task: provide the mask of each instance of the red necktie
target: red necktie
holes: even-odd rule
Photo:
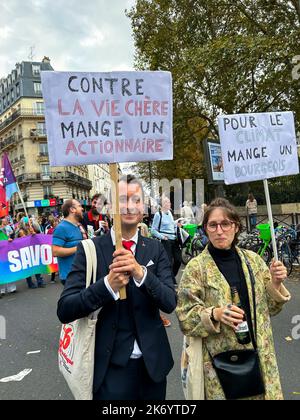
[[[127,250],[128,250],[132,252],[131,248],[135,243],[134,241],[130,240],[129,241],[123,240],[122,243],[123,247]]]

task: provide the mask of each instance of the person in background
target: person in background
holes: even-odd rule
[[[85,213],[84,212],[82,224],[87,232],[93,231],[90,236],[99,236],[103,233],[108,233],[110,227],[109,224],[108,217],[102,214],[104,208],[107,202],[105,197],[101,194],[97,193],[92,198],[91,206],[91,210]]]
[[[46,234],[51,235],[53,235],[55,229],[59,222],[58,219],[53,216],[49,216],[48,220],[49,222],[49,223]],[[57,273],[53,272],[52,274],[51,272],[51,278],[50,283],[55,283],[55,277]]]
[[[249,220],[250,227],[250,231],[252,231],[254,229],[255,229],[257,222],[257,202],[255,198],[254,197],[253,193],[251,193],[248,195],[248,199],[246,202],[246,209]]]
[[[9,224],[8,220],[5,218],[1,220],[0,221],[0,230],[7,236],[8,240],[8,242],[12,242],[15,237],[15,233],[14,230]],[[15,282],[11,283],[1,284],[0,289],[0,297],[1,297],[7,293],[15,293],[17,289],[16,287],[16,283]]]
[[[25,217],[25,213],[23,212],[19,212],[16,216],[15,218],[14,227],[15,232],[17,232],[17,230],[18,230],[20,226],[20,222],[23,217]]]
[[[208,205],[204,203],[199,207],[195,207],[197,208],[196,212],[195,221],[197,224],[197,225],[201,227],[202,225],[203,220],[204,216],[207,206]]]
[[[58,258],[59,275],[61,283],[65,286],[66,279],[71,269],[72,263],[79,243],[85,238],[81,223],[83,220],[83,209],[78,200],[70,199],[65,201],[62,207],[62,210],[64,218],[54,230],[53,235],[52,246],[53,256]]]
[[[172,267],[174,285],[176,285],[176,277],[180,268],[181,264],[181,250],[179,244],[177,240],[176,231],[176,225],[174,221],[173,215],[171,211],[171,202],[169,198],[163,195],[162,200],[162,206],[161,211],[159,211],[155,214],[152,225],[151,230],[152,235],[160,240],[167,253],[170,262]],[[165,327],[171,326],[171,321],[161,314],[161,318],[163,322]]]
[[[25,232],[25,236],[34,235],[42,233],[41,228],[37,221],[36,222],[34,218],[29,218],[26,216],[20,220],[18,232],[17,230],[18,237],[20,237],[20,231],[21,229],[21,234],[22,236]],[[31,276],[27,278],[26,277],[27,284],[30,289],[42,288],[46,287],[46,285],[43,278],[41,274],[36,274],[35,276],[37,284],[34,284]]]
[[[8,218],[4,218],[0,220],[0,228],[3,233],[10,239],[14,239],[15,233],[15,232],[13,228],[9,223],[7,219]]]
[[[183,206],[181,209],[181,217],[185,219],[185,223],[188,224],[194,223],[194,214],[192,209],[187,201],[185,201],[183,202]]]
[[[181,251],[178,243],[176,237],[176,226],[171,209],[171,202],[169,198],[163,195],[162,200],[162,204],[161,211],[159,211],[155,214],[152,225],[151,232],[153,236],[161,240],[161,242],[165,249],[169,257],[173,270],[174,280],[175,285],[176,283],[176,277],[180,268],[181,264]]]
[[[149,229],[146,223],[142,220],[138,225],[138,229],[140,230],[142,236],[147,237],[149,237],[150,236]]]

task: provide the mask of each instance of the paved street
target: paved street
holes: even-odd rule
[[[17,374],[25,369],[33,369],[21,382],[14,382],[0,383],[0,400],[12,400],[73,399],[64,381],[58,371],[57,362],[57,348],[60,329],[60,324],[56,316],[56,303],[62,287],[58,284],[50,284],[47,277],[47,287],[43,289],[28,290],[25,282],[18,283],[18,293],[0,299],[0,314],[6,318],[7,340],[0,340],[0,379]],[[286,400],[300,400],[300,366],[299,361],[300,341],[286,341],[286,337],[292,337],[291,330],[293,326],[291,322],[293,316],[299,314],[300,290],[300,281],[296,279],[286,282],[293,295],[293,300],[280,315],[275,318],[273,322],[276,346],[283,386]],[[172,348],[175,361],[175,366],[168,378],[168,384],[167,399],[172,400],[182,400],[183,396],[181,389],[179,364],[182,342],[182,338],[175,315],[169,317],[172,321],[172,326],[167,329]],[[41,351],[38,353],[26,354],[33,351]]]

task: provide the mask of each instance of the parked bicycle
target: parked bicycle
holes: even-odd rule
[[[240,247],[251,250],[259,254],[267,264],[270,264],[274,255],[271,234],[270,224],[257,225],[257,230],[248,235],[238,243]],[[296,248],[294,243],[294,254],[291,248],[291,238],[294,238],[294,230],[281,226],[275,227],[276,246],[279,260],[283,262],[287,269],[289,276],[293,269],[293,265],[295,258],[299,259],[299,248]]]
[[[193,224],[187,224],[182,226],[184,230],[186,230],[189,234],[189,238],[182,250],[181,256],[182,262],[185,265],[193,258],[200,254],[204,249],[208,241],[204,231],[201,225]]]

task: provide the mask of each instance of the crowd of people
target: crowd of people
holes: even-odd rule
[[[15,220],[2,220],[0,228],[10,242],[20,237],[41,233],[52,235],[53,255],[58,258],[59,278],[64,287],[58,303],[57,312],[60,321],[65,324],[86,316],[100,309],[96,331],[93,389],[93,399],[98,400],[164,400],[166,393],[167,377],[174,363],[165,327],[171,324],[165,316],[175,310],[190,355],[197,342],[197,356],[192,363],[186,360],[182,372],[190,388],[188,395],[201,399],[229,399],[233,395],[238,399],[283,399],[269,318],[278,314],[291,297],[283,282],[288,274],[282,262],[273,262],[269,268],[260,257],[250,251],[242,251],[236,246],[241,227],[241,220],[235,208],[226,199],[216,199],[209,205],[198,208],[187,202],[183,203],[180,219],[174,221],[170,199],[164,195],[156,212],[144,220],[144,196],[142,184],[133,176],[126,176],[119,180],[119,192],[123,249],[115,249],[116,240],[113,220],[106,207],[107,202],[103,194],[96,194],[92,199],[91,209],[85,212],[79,201],[72,199],[64,201],[61,217],[48,216],[36,219],[19,214]],[[190,261],[180,280],[178,275],[181,264],[180,247],[176,233],[183,223],[201,224],[208,238],[208,245],[200,255]],[[97,255],[97,282],[86,288],[86,261],[82,241],[92,237]],[[29,288],[45,287],[44,279],[37,273],[35,285],[31,277],[26,279]],[[253,224],[256,203],[251,195],[246,205]],[[1,294],[16,292],[16,284],[1,285]],[[232,366],[232,356],[241,364],[242,377]],[[227,368],[220,374],[217,364],[220,358]],[[120,290],[125,287],[127,299],[120,299]],[[50,280],[55,283],[55,272]]]
[[[64,204],[60,215],[48,214],[43,214],[39,216],[28,216],[23,212],[17,213],[15,217],[8,216],[0,220],[0,230],[10,243],[15,239],[37,234],[53,235],[53,253],[58,259],[60,268],[59,279],[63,285],[71,266],[79,242],[84,239],[106,234],[110,231],[113,222],[109,203],[104,195],[97,192],[91,199],[91,208],[85,212],[79,202],[74,199],[66,200]],[[144,237],[154,237],[160,239],[172,263],[174,276],[175,279],[181,264],[180,248],[175,238],[176,226],[171,209],[171,201],[166,197],[162,197],[159,203],[145,214],[139,223],[139,229]],[[200,208],[184,201],[180,214],[185,223],[201,223],[203,219],[205,204]],[[28,288],[33,289],[47,287],[41,274],[35,274],[36,284],[31,277],[26,278]],[[0,286],[0,296],[17,292],[16,282]],[[164,226],[156,226],[157,218],[163,214]],[[55,284],[58,273],[52,273],[50,282]],[[170,326],[171,322],[161,315],[165,326]],[[161,238],[164,228],[168,230],[168,234]]]
[[[237,399],[283,399],[269,318],[278,314],[291,297],[283,283],[287,276],[286,267],[280,262],[273,262],[269,269],[260,257],[249,251],[242,252],[236,245],[241,226],[241,220],[235,208],[225,199],[217,199],[204,211],[202,223],[209,240],[208,246],[199,256],[191,260],[177,286],[176,279],[180,265],[177,258],[176,227],[180,222],[174,221],[169,197],[163,197],[161,208],[155,213],[150,230],[156,240],[144,237],[138,232],[143,215],[143,191],[140,183],[134,176],[120,179],[119,187],[123,249],[115,250],[115,234],[113,226],[107,234],[93,239],[98,259],[96,283],[86,288],[86,261],[83,246],[79,243],[58,304],[57,314],[62,323],[69,323],[100,309],[96,331],[93,388],[93,400],[165,400],[167,376],[174,364],[161,313],[171,313],[176,309],[180,327],[190,347],[190,356],[194,342],[201,343],[201,350],[185,368],[184,373],[185,379],[189,374],[189,396],[196,395],[200,399],[228,399],[232,395]],[[73,216],[82,214],[82,208],[73,202]],[[220,375],[217,364],[220,359],[227,370]],[[127,296],[126,300],[120,299],[120,290],[125,287]],[[187,211],[185,202],[183,211],[185,216],[192,218],[192,213]],[[233,367],[238,361],[239,369]]]
[[[84,213],[78,200],[67,200],[62,209],[62,214],[58,216],[52,214],[46,215],[44,214],[37,217],[30,215],[26,216],[25,212],[20,212],[14,217],[8,216],[0,219],[0,231],[4,236],[1,237],[11,242],[16,239],[38,234],[43,234],[52,235],[54,248],[55,249],[54,256],[58,257],[60,264],[64,266],[66,260],[60,258],[60,255],[56,254],[58,247],[60,243],[58,239],[65,226],[72,226],[67,221],[71,219],[74,225],[74,229],[78,232],[76,246],[82,239],[103,233],[107,233],[111,225],[111,218],[108,211],[106,199],[100,194],[96,194],[92,199],[92,205],[90,210]],[[26,281],[29,289],[44,288],[46,284],[41,274],[35,274],[35,283],[31,277],[27,277]],[[0,297],[17,291],[17,283],[0,284]],[[82,211],[79,211],[80,216],[72,216],[73,212],[73,205],[80,207]],[[66,274],[63,267],[59,276],[61,283],[64,284]],[[56,283],[57,273],[52,273],[50,283]],[[71,246],[67,235],[65,238],[68,244],[66,247]]]

